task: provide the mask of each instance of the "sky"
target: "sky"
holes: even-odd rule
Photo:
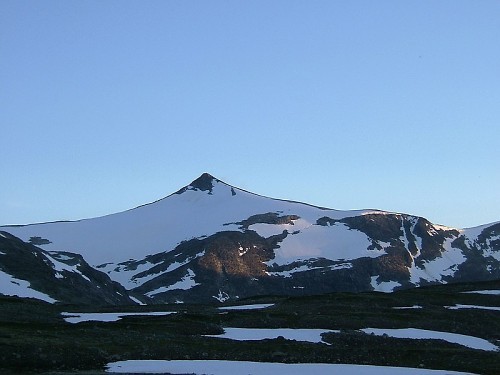
[[[4,0],[0,2],[0,225],[81,219],[118,212],[162,198],[207,172],[230,184],[265,196],[295,200],[336,209],[378,209],[424,216],[433,222],[459,228],[475,226],[500,220],[500,1],[429,0],[381,1],[364,0],[137,1]]]

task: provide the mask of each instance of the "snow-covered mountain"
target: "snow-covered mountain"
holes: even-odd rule
[[[205,173],[186,187],[158,201],[116,214],[86,220],[0,227],[0,229],[40,248],[57,259],[70,253],[81,255],[91,266],[122,285],[132,297],[146,303],[209,301],[233,299],[261,294],[311,294],[335,291],[389,291],[433,283],[498,279],[500,275],[500,222],[463,230],[434,225],[425,219],[411,215],[372,210],[342,211],[317,207],[301,203],[263,197],[231,186]],[[6,271],[0,247],[0,271]]]

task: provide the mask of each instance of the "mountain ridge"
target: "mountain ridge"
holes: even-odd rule
[[[102,272],[123,286],[131,296],[144,303],[211,301],[221,294],[233,299],[259,294],[301,295],[337,291],[392,290],[430,284],[500,278],[500,221],[464,230],[433,224],[423,217],[377,210],[335,210],[299,202],[266,197],[232,186],[205,172],[189,184],[169,195],[156,201],[124,211],[99,217],[80,220],[0,227],[4,231],[39,246],[52,254],[68,252],[79,254],[98,272]]]

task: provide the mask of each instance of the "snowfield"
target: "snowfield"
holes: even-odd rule
[[[76,323],[91,321],[106,322],[111,322],[120,320],[122,317],[131,316],[163,316],[167,315],[174,314],[174,312],[153,312],[133,313],[129,312],[121,313],[77,313],[63,312],[61,314],[66,322],[75,324]]]
[[[453,306],[445,306],[445,308],[453,310],[464,309],[479,309],[496,311],[500,311],[500,307],[494,306],[487,306],[469,305],[457,304]]]
[[[7,227],[1,228],[25,241],[29,241],[30,237],[37,235],[52,242],[41,246],[44,250],[73,252],[81,254],[91,264],[96,266],[106,263],[119,263],[130,259],[139,260],[143,259],[148,255],[173,250],[181,241],[208,235],[225,230],[241,230],[237,223],[253,215],[269,212],[278,212],[282,215],[295,214],[312,223],[324,215],[337,219],[358,215],[366,211],[342,211],[322,209],[304,204],[267,198],[232,187],[224,183],[214,180],[211,194],[205,191],[188,189],[180,194],[172,194],[167,197],[152,203],[126,211],[101,217],[70,222],[59,222]]]
[[[495,345],[486,340],[476,337],[452,333],[419,329],[412,328],[398,329],[387,329],[368,328],[360,330],[368,334],[374,334],[380,336],[385,334],[392,337],[399,338],[422,339],[439,339],[458,344],[474,349],[493,351],[497,351],[500,349]]]
[[[488,295],[500,295],[500,290],[477,290],[475,291],[470,291],[464,292],[462,293],[471,294],[469,293],[475,294],[473,293]]]
[[[250,374],[261,375],[274,375],[278,374],[295,375],[313,374],[318,375],[329,375],[334,374],[353,375],[457,375],[465,373],[442,370],[435,370],[395,367],[389,367],[362,365],[310,363],[292,364],[257,362],[235,361],[201,360],[176,360],[172,361],[162,360],[131,360],[109,363],[107,367],[107,373],[137,373],[160,374],[164,373],[177,374],[199,374],[230,375],[239,374],[246,375]]]
[[[275,339],[281,336],[286,339],[291,340],[301,341],[315,343],[321,343],[322,341],[321,334],[328,332],[340,332],[340,331],[320,329],[296,329],[282,328],[272,329],[250,328],[224,328],[224,333],[220,335],[207,335],[207,337],[214,337],[242,341],[271,339]]]
[[[231,306],[219,307],[219,310],[247,310],[260,309],[264,309],[276,305],[274,304],[254,304],[250,305],[243,305]]]
[[[279,328],[275,329],[253,328],[224,328],[224,333],[219,335],[207,335],[207,337],[214,337],[241,341],[252,340],[274,339],[280,336],[286,339],[291,340],[302,341],[314,343],[318,343],[322,342],[321,334],[331,332],[339,333],[339,330],[317,329],[299,329]],[[420,339],[439,339],[458,344],[474,349],[493,351],[500,350],[497,346],[484,339],[460,334],[411,328],[397,329],[388,329],[366,328],[359,330],[365,333],[381,336],[386,335],[397,338]]]

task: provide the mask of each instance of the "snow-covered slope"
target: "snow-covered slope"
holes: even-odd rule
[[[111,262],[118,262],[131,259],[138,260],[155,253],[171,250],[182,241],[215,233],[220,231],[239,230],[238,222],[256,214],[275,212],[285,215],[292,214],[299,215],[304,223],[314,224],[319,217],[327,215],[336,219],[360,214],[364,211],[347,212],[322,209],[304,204],[267,198],[238,189],[213,178],[209,174],[204,174],[188,186],[165,198],[127,211],[101,217],[76,221],[47,223],[1,228],[26,241],[35,235],[51,242],[42,246],[46,250],[77,252],[84,256],[86,260],[95,265]],[[213,181],[212,186],[203,186]]]
[[[146,302],[161,301],[215,300],[264,293],[294,294],[317,293],[338,290],[368,290],[391,291],[395,288],[472,279],[485,280],[499,277],[500,245],[500,222],[464,231],[435,225],[420,217],[374,210],[341,211],[317,207],[301,203],[263,197],[231,186],[206,173],[189,185],[158,201],[123,212],[102,217],[72,222],[59,222],[0,228],[26,241],[37,244],[47,251],[77,253],[98,270],[104,272]]]

